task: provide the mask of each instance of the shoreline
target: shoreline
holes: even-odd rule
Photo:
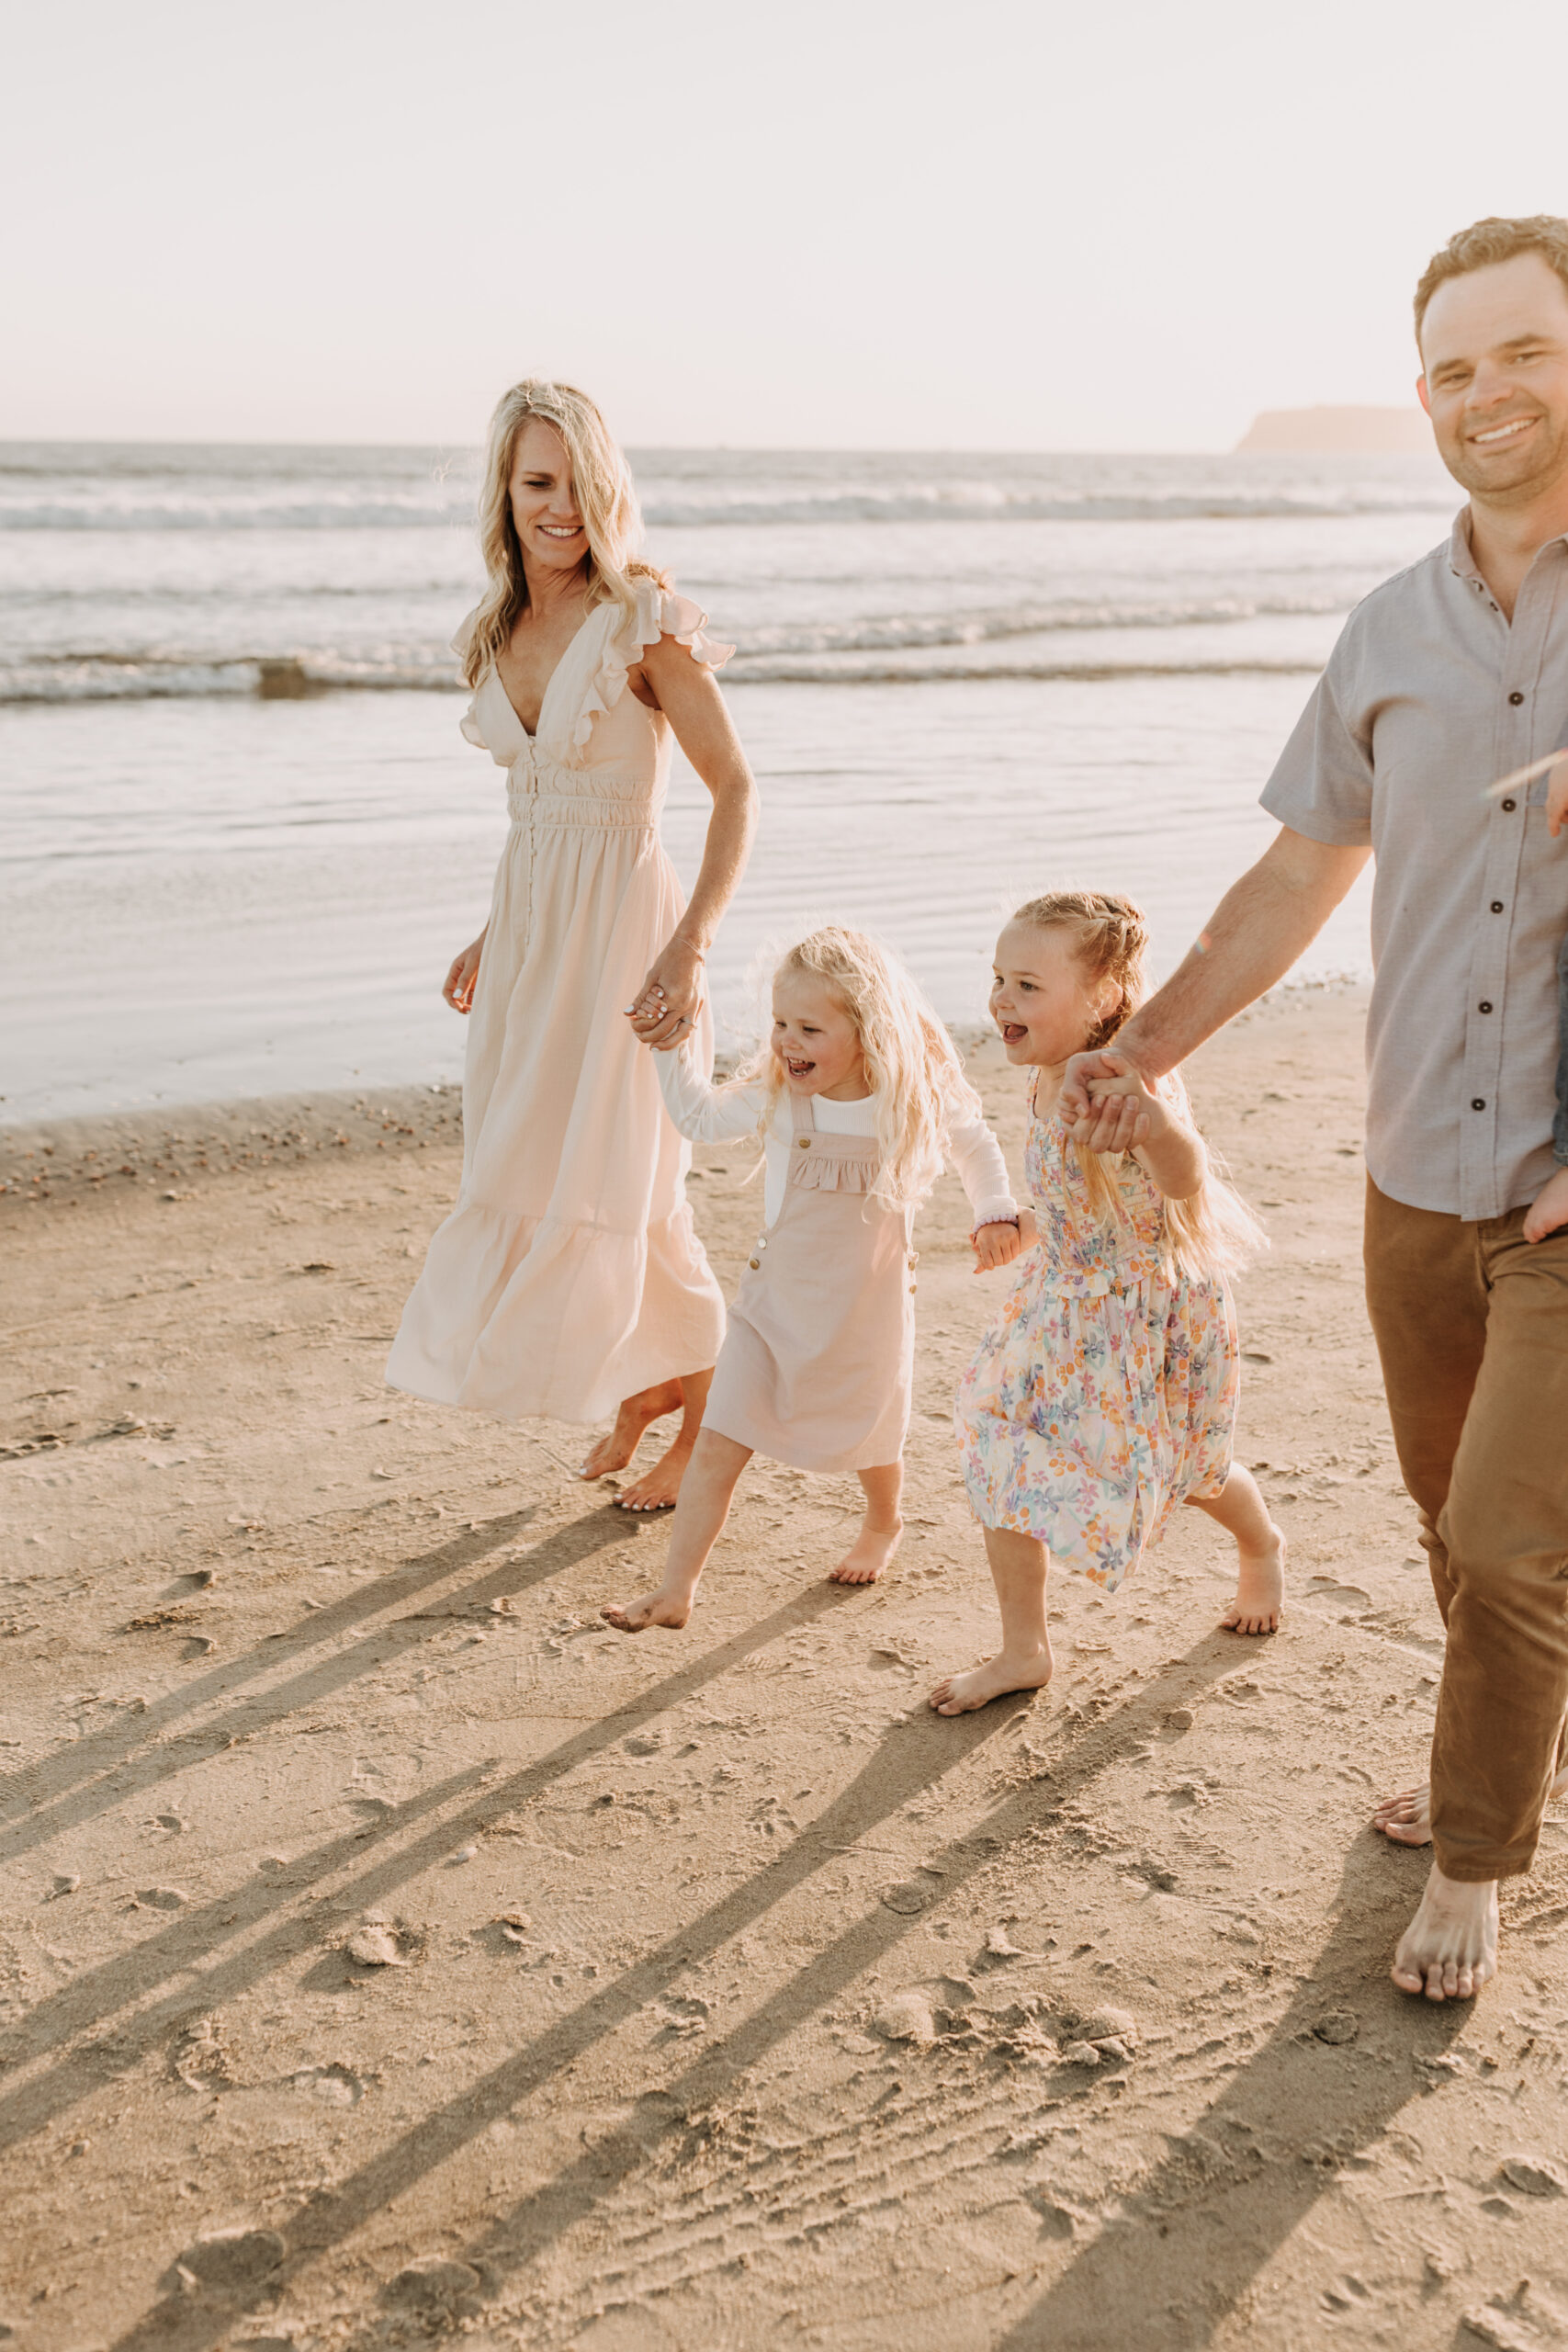
[[[406,1083],[380,1089],[310,1090],[72,1114],[0,1125],[0,1199],[83,1198],[130,1182],[192,1188],[219,1175],[300,1163],[321,1151],[423,1150],[461,1133],[461,1079],[448,1082]],[[1237,1028],[1310,999],[1366,1001],[1371,984],[1355,975],[1340,975],[1282,983],[1237,1018]],[[987,1023],[947,1023],[965,1059],[983,1054],[995,1036]],[[715,1068],[722,1078],[737,1057],[719,1052]]]

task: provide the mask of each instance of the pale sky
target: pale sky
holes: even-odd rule
[[[1568,209],[1568,6],[1554,0],[739,0],[654,6],[626,0],[121,0],[11,1],[0,112],[0,241],[6,291],[0,436],[475,442],[499,390],[525,372],[556,373],[589,388],[626,443],[1037,449],[1226,449],[1259,407],[1410,400],[1409,291],[1432,249],[1480,213]]]

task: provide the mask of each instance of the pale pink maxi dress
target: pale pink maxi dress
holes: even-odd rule
[[[639,1389],[714,1364],[725,1329],[724,1306],[683,1198],[691,1149],[666,1119],[651,1054],[637,1041],[625,1014],[685,907],[657,829],[672,755],[670,726],[626,689],[627,670],[662,633],[676,637],[705,668],[717,669],[734,650],[703,635],[705,615],[692,602],[639,581],[635,621],[615,604],[594,608],[549,679],[535,736],[525,732],[493,667],[479,681],[461,729],[506,770],[510,828],[496,879],[467,1040],[463,1172],[457,1204],[434,1235],[387,1366],[390,1385],[512,1422],[536,1416],[594,1423]],[[711,1069],[712,1022],[705,1006],[694,1044]]]

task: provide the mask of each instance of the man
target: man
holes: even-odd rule
[[[1116,1089],[1123,1060],[1146,1080],[1163,1074],[1288,971],[1375,853],[1367,1137],[1366,1289],[1402,1471],[1417,1510],[1448,1644],[1427,1788],[1385,1802],[1375,1820],[1391,1838],[1435,1845],[1429,1883],[1393,1962],[1395,1984],[1435,2000],[1470,1997],[1497,1969],[1497,1881],[1529,1869],[1547,1798],[1568,1782],[1559,1771],[1568,1688],[1568,1225],[1527,1240],[1524,1213],[1551,1176],[1559,946],[1568,927],[1568,841],[1546,828],[1547,775],[1488,796],[1488,786],[1568,741],[1568,220],[1481,220],[1433,258],[1415,296],[1421,395],[1444,463],[1470,495],[1450,538],[1355,609],[1262,797],[1281,832],[1221,903],[1198,947],[1103,1053],[1076,1057],[1065,1076],[1064,1108],[1081,1141],[1114,1150],[1133,1106]]]

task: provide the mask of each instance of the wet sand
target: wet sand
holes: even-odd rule
[[[581,1431],[499,1427],[388,1393],[379,1374],[400,1303],[456,1180],[455,1095],[284,1102],[8,1137],[2,1152],[5,1909],[0,1927],[0,2318],[21,2352],[478,2342],[602,2352],[794,2344],[941,2352],[1362,2345],[1546,2346],[1563,2341],[1568,1828],[1551,1818],[1534,1875],[1505,1890],[1505,1974],[1472,2008],[1405,2001],[1384,1972],[1427,1868],[1367,1830],[1372,1797],[1421,1771],[1441,1649],[1359,1294],[1361,999],[1323,991],[1265,1005],[1193,1066],[1198,1107],[1275,1238],[1240,1293],[1247,1369],[1241,1442],[1293,1544],[1290,1613],[1273,1640],[1221,1635],[1227,1547],[1195,1512],[1113,1600],[1060,1578],[1052,1692],[947,1723],[924,1707],[929,1682],[992,1645],[989,1585],[960,1487],[946,1404],[997,1288],[968,1276],[962,1196],[949,1182],[920,1221],[920,1350],[904,1551],[884,1587],[852,1593],[821,1580],[854,1521],[855,1486],[762,1466],[748,1482],[685,1634],[616,1637],[597,1609],[652,1580],[666,1539],[570,1477]],[[721,1279],[732,1287],[758,1209],[739,1153],[704,1152],[692,1193]],[[1016,1170],[1022,1089],[988,1049],[976,1067]]]

